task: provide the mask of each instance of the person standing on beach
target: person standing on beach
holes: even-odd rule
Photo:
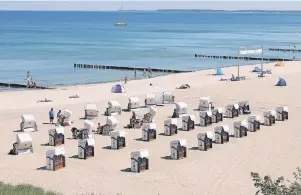
[[[144,69],[143,73],[143,77],[146,77],[146,70]]]
[[[52,107],[51,110],[50,109],[49,114],[50,124],[53,124],[53,120],[54,120],[55,113]]]
[[[137,75],[136,68],[134,71],[134,76],[136,80]]]
[[[29,70],[27,73],[26,80],[29,80],[31,78]]]
[[[127,84],[128,78],[126,75],[125,80],[125,84]]]
[[[27,81],[27,87],[31,87],[31,81],[32,79],[30,75],[30,73],[28,70],[27,75],[25,80]]]

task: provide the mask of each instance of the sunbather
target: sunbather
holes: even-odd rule
[[[73,96],[69,96],[69,98],[79,98],[79,96],[77,95],[71,95]]]
[[[44,100],[38,100],[37,103],[40,102],[54,102],[52,100],[48,100],[46,97]]]
[[[178,89],[185,89],[190,88],[190,85],[186,84],[181,85]]]

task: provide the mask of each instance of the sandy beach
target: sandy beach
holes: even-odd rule
[[[300,87],[301,62],[287,62],[284,67],[274,67],[274,63],[264,65],[264,69],[272,69],[273,74],[259,79],[256,73],[252,73],[254,66],[244,66],[240,68],[240,76],[246,76],[250,79],[238,82],[220,81],[220,78],[230,78],[232,74],[237,75],[237,67],[223,68],[225,76],[208,76],[215,70],[208,70],[189,73],[176,74],[144,80],[130,81],[124,85],[127,90],[124,94],[111,94],[112,83],[66,87],[53,90],[45,90],[9,92],[2,92],[0,96],[0,109],[2,140],[0,151],[0,173],[2,181],[15,184],[20,183],[27,183],[66,194],[101,193],[108,195],[113,195],[120,193],[127,195],[141,194],[146,195],[162,195],[203,194],[222,195],[226,194],[237,195],[252,195],[256,191],[249,172],[257,172],[263,175],[268,174],[273,177],[282,176],[291,179],[292,173],[300,163],[301,158],[300,125],[301,92]],[[197,124],[199,121],[198,111],[193,111],[198,105],[200,96],[210,96],[216,107],[224,107],[230,103],[235,103],[242,100],[249,100],[252,112],[261,116],[263,111],[269,109],[274,109],[278,106],[288,106],[290,118],[284,122],[276,122],[275,126],[269,127],[263,126],[259,132],[249,133],[247,137],[241,139],[235,138],[230,138],[230,142],[222,145],[214,144],[213,149],[206,152],[192,149],[197,146],[197,133],[205,131],[211,131],[220,123],[207,127],[198,127],[194,130],[189,132],[181,131],[175,136],[166,136],[158,135],[156,140],[149,142],[143,142],[135,139],[141,138],[141,129],[126,129],[126,138],[127,146],[120,150],[110,150],[105,148],[110,145],[110,137],[95,134],[95,157],[87,160],[82,160],[71,157],[77,155],[78,145],[78,140],[71,139],[71,127],[83,128],[84,109],[87,103],[96,103],[101,115],[93,121],[96,127],[98,122],[105,124],[104,112],[109,100],[118,100],[123,108],[127,107],[128,97],[139,97],[141,106],[144,105],[144,100],[147,93],[161,93],[165,91],[171,91],[175,96],[176,101],[182,101],[188,103],[188,112],[195,115]],[[68,108],[73,112],[73,124],[65,129],[66,168],[58,171],[38,170],[46,164],[45,152],[53,147],[43,145],[48,143],[48,130],[55,126],[43,123],[49,123],[48,116],[49,108],[54,108],[56,112]],[[32,132],[34,154],[13,156],[7,154],[16,140],[16,131],[20,129],[21,114],[33,114],[37,119],[39,132]],[[121,171],[130,167],[130,153],[139,149],[148,149],[150,154],[150,170],[139,174]],[[170,156],[170,141],[178,139],[187,139],[188,151],[188,158],[180,160],[167,160],[161,157]],[[156,120],[158,134],[163,133],[164,121],[171,116],[175,105],[171,104],[158,108]],[[117,116],[121,129],[129,123],[131,112],[125,112]],[[288,86],[279,88],[275,86],[280,76],[286,79]],[[192,88],[183,90],[175,88],[187,82]],[[228,125],[232,128],[234,119],[225,119],[223,123]],[[47,103],[37,103],[38,100],[46,98],[54,101]],[[80,95],[79,99],[68,99],[72,95]],[[238,119],[247,119],[248,115],[242,115]],[[143,108],[141,109],[145,114],[149,109]]]

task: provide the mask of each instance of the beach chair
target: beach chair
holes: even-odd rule
[[[244,101],[241,101],[238,103],[239,107],[239,114],[251,114],[251,112],[249,102],[248,100]]]
[[[171,159],[173,159],[177,160],[182,159],[187,157],[187,141],[183,139],[178,139],[180,140],[175,140],[170,142],[171,155]]]
[[[264,125],[269,126],[273,126],[271,125],[275,124],[276,119],[276,115],[277,115],[275,110],[268,110],[266,111],[263,112],[264,123],[263,121]]]
[[[132,117],[130,119],[130,124],[127,125],[128,128],[134,128],[136,129],[141,128],[141,127],[143,123],[143,117],[139,110],[136,110],[132,111]]]
[[[198,110],[203,111],[209,111],[207,110],[212,111],[210,110],[214,109],[213,102],[212,104],[210,96],[206,97],[201,97],[199,101]]]
[[[115,131],[111,131],[111,149],[121,149],[125,147],[126,145],[125,135],[125,131],[123,130],[113,130]]]
[[[72,124],[71,119],[72,115],[72,111],[71,111],[67,109],[65,109],[58,117],[58,125],[65,126],[70,126]]]
[[[74,126],[71,130],[72,134],[72,138],[75,139],[88,139],[91,135],[92,137],[92,131],[94,130],[92,130],[94,126],[93,122],[88,120],[85,120],[84,123],[84,128],[78,129],[75,127]]]
[[[110,135],[110,132],[117,129],[119,123],[117,119],[113,116],[108,116],[106,120],[106,124],[100,127],[100,129],[98,129],[97,133],[107,136]]]
[[[210,111],[201,111],[199,112],[200,120],[200,125],[201,127],[205,127],[212,124],[212,112]]]
[[[171,136],[177,134],[178,130],[178,120],[174,118],[170,118],[172,119],[168,119],[164,121],[164,134],[168,136]]]
[[[33,115],[25,114],[21,116],[22,122],[20,124],[20,128],[21,132],[31,132],[38,131],[38,130],[35,118]]]
[[[134,172],[139,173],[149,169],[149,154],[148,150],[143,149],[141,150],[135,151],[131,153],[131,171]]]
[[[89,138],[80,140],[78,142],[78,159],[87,159],[93,157],[94,157],[95,153],[94,155],[94,150],[95,142],[94,138],[90,137]]]
[[[31,136],[29,133],[18,133],[16,136],[16,141],[17,142],[13,143],[13,148],[14,149],[10,150],[9,154],[14,155],[26,154],[33,153],[32,137]]]
[[[146,107],[152,106],[155,106],[157,104],[156,99],[156,95],[154,94],[148,94],[146,95],[145,104]]]
[[[245,136],[247,136],[248,126],[248,124],[246,120],[241,120],[243,121],[234,121],[233,126],[233,134],[235,138],[241,138]]]
[[[215,143],[219,144],[223,144],[227,142],[229,142],[229,127],[226,125],[220,125],[222,126],[218,126],[214,128],[215,142]]]
[[[137,110],[140,108],[139,99],[136,97],[131,97],[130,96],[128,105],[127,109],[128,111]]]
[[[149,123],[154,122],[154,118],[157,112],[157,110],[155,106],[151,106],[148,113],[145,114],[143,118],[143,123]]]
[[[142,140],[145,141],[151,141],[156,139],[156,124],[154,123],[144,123],[142,126]]]
[[[162,103],[165,104],[173,104],[175,99],[175,96],[170,92],[163,92],[162,99]]]
[[[190,115],[186,114],[184,115],[180,115],[180,119],[182,122],[182,130],[185,131],[189,131],[195,129],[195,119],[194,115]]]
[[[253,116],[249,116],[248,119],[248,131],[255,132],[258,130],[260,130],[260,126],[261,122],[260,123],[261,118],[260,116],[252,115]]]
[[[64,131],[64,127],[63,127],[59,126],[61,127],[57,127],[53,129],[50,129],[49,132],[49,145],[52,146],[59,146],[64,144],[64,138],[65,140]]]
[[[207,151],[208,149],[212,148],[213,143],[214,139],[214,136],[212,132],[202,132],[197,135],[198,143],[198,149],[203,151]]]
[[[65,167],[66,167],[66,158],[64,154],[66,153],[64,147],[56,147],[56,148],[49,150],[46,153],[46,169],[49,170],[56,171],[61,169]]]
[[[187,114],[188,110],[188,107],[186,103],[182,102],[177,102],[175,103],[176,107],[173,112],[172,117],[173,118],[179,118],[180,115]]]
[[[281,107],[277,107],[276,110],[276,120],[279,121],[283,121],[288,120],[288,108],[287,106],[283,106]]]
[[[96,104],[88,104],[86,105],[85,114],[85,119],[91,119],[91,120],[98,117],[98,114],[99,112],[97,108]]]
[[[223,121],[223,116],[224,112],[222,108],[214,108],[216,109],[212,109],[211,114],[212,112],[211,121],[213,123],[217,123]]]
[[[104,116],[119,115],[121,114],[121,106],[118,101],[114,100],[110,100],[108,103],[108,105],[109,105],[104,114],[106,115]]]

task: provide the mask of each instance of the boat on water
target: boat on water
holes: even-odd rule
[[[127,23],[125,18],[123,19],[119,19],[115,24],[115,26],[127,26]],[[121,13],[122,15],[122,5],[120,11]],[[120,16],[120,18],[121,18],[121,17]]]

